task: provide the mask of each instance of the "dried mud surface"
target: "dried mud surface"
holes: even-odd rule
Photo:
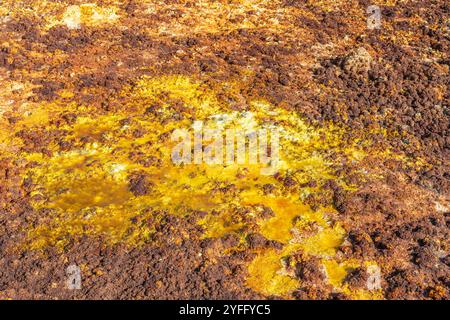
[[[93,1],[87,6],[78,1],[4,1],[0,5],[0,299],[449,299],[449,145],[449,4],[445,1],[370,1],[249,0]],[[176,128],[190,126],[195,119],[216,119],[221,114],[243,125],[273,123],[287,133],[280,147],[285,165],[272,176],[259,177],[249,166],[212,167],[200,166],[177,167],[170,163],[170,133]],[[82,290],[66,289],[66,266],[77,264],[82,272]],[[382,11],[382,28],[367,30],[367,5],[378,4]],[[380,271],[380,287],[367,288],[373,267]]]

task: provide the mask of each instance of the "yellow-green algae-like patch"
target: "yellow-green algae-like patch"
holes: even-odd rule
[[[287,275],[280,273],[282,268],[281,261],[282,256],[274,249],[270,249],[258,254],[256,258],[249,264],[248,268],[249,276],[247,280],[247,285],[261,293],[267,295],[278,295],[282,296],[298,288],[299,284],[297,280]]]
[[[324,259],[322,262],[325,268],[327,276],[329,283],[351,297],[355,299],[362,300],[372,300],[374,299],[379,300],[383,299],[382,289],[378,288],[374,288],[373,290],[364,289],[352,290],[348,285],[343,282],[348,272],[358,267],[364,266],[369,269],[379,268],[376,263],[372,261],[368,261],[362,262],[355,260],[350,260],[344,261],[339,263],[334,260],[330,259]]]
[[[299,288],[300,282],[285,272],[282,260],[286,257],[296,252],[303,252],[309,255],[331,258],[335,255],[337,247],[341,245],[344,240],[346,234],[344,229],[338,224],[333,225],[325,219],[321,211],[314,211],[305,205],[293,205],[292,203],[285,206],[274,207],[275,216],[264,223],[261,232],[267,238],[280,241],[286,244],[282,250],[278,251],[273,249],[269,249],[260,254],[249,266],[249,272],[250,276],[247,280],[247,284],[254,289],[267,295],[278,295],[285,296],[295,289]],[[317,229],[315,234],[308,236],[312,231],[307,229],[310,222],[318,225]],[[296,220],[301,221],[301,223],[296,223]],[[303,232],[306,236],[302,237]]]
[[[46,130],[55,129],[52,120],[70,111],[79,114],[73,122],[66,123],[57,128],[67,133],[62,139],[71,143],[70,151],[61,150],[57,145],[50,146],[52,154],[30,153],[24,152],[22,156],[35,164],[23,175],[33,180],[33,207],[44,215],[42,222],[29,229],[28,245],[34,249],[42,249],[48,246],[64,247],[71,238],[82,236],[102,236],[108,244],[121,242],[134,246],[148,242],[154,226],[142,222],[160,212],[184,216],[195,210],[205,211],[207,215],[198,222],[204,229],[204,237],[219,237],[231,232],[236,233],[243,239],[249,230],[258,232],[267,238],[285,244],[281,252],[273,249],[258,251],[255,260],[249,264],[247,285],[262,294],[286,296],[300,284],[283,270],[282,258],[298,251],[311,255],[332,260],[337,248],[345,238],[345,231],[339,223],[328,217],[334,213],[332,208],[313,209],[303,200],[310,195],[323,192],[322,184],[331,179],[344,189],[351,190],[353,186],[337,175],[336,170],[345,160],[362,164],[366,156],[387,158],[389,154],[384,150],[371,149],[371,143],[363,137],[351,140],[345,139],[346,129],[329,123],[320,127],[309,125],[296,113],[274,105],[262,99],[253,99],[247,102],[248,107],[245,112],[235,111],[226,103],[217,98],[216,92],[200,82],[185,76],[173,75],[152,78],[144,77],[133,86],[125,88],[120,95],[124,102],[123,108],[98,115],[88,106],[78,106],[55,101],[47,114],[48,120],[41,127]],[[191,129],[194,120],[204,120],[204,127],[227,129],[231,128],[252,132],[261,128],[277,130],[280,135],[280,159],[277,176],[260,175],[261,165],[238,164],[218,165],[195,164],[173,165],[170,156],[174,143],[169,138],[174,129]],[[135,195],[129,190],[129,177],[137,172],[144,174],[151,186],[147,194]],[[262,205],[273,210],[273,217],[262,219],[255,210]],[[288,177],[296,183],[294,188],[287,187],[279,177]],[[249,219],[243,219],[236,208],[248,208]],[[266,195],[263,190],[264,185],[274,185],[274,192]]]

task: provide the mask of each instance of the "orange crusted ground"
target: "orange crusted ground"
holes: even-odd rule
[[[65,1],[3,0],[0,7],[0,299],[449,299],[449,294],[449,92],[449,5],[444,1],[405,1],[219,0]],[[192,130],[195,120],[208,128],[241,130],[248,134],[262,129],[280,132],[280,161],[270,175],[261,174],[264,164],[239,163],[175,165],[170,156],[176,143],[170,138],[175,129]],[[68,290],[66,269],[74,264],[81,269],[82,289]],[[369,29],[367,6],[376,4],[381,10],[381,27]]]

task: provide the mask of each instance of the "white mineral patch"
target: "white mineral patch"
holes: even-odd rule
[[[435,209],[439,212],[445,213],[446,212],[450,211],[450,208],[447,206],[441,203],[437,202],[435,202]]]
[[[64,13],[63,18],[63,23],[70,29],[79,29],[81,25],[81,10],[79,6],[75,5],[72,5],[68,7]]]
[[[66,25],[69,29],[79,29],[82,24],[93,25],[100,25],[104,23],[109,23],[113,22],[120,17],[116,14],[116,9],[108,7],[100,7],[95,4],[83,4],[79,6],[75,5],[68,6],[63,15],[62,23]]]

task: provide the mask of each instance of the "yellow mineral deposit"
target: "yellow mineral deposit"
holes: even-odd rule
[[[367,152],[360,145],[370,146],[370,142],[343,142],[341,138],[346,130],[330,124],[322,127],[309,126],[295,113],[276,106],[262,99],[248,101],[249,110],[245,113],[236,112],[218,98],[215,92],[200,82],[185,76],[174,75],[151,78],[147,76],[139,80],[134,87],[125,88],[121,94],[126,104],[118,112],[95,115],[90,108],[59,102],[41,106],[36,116],[51,120],[75,109],[80,114],[74,123],[60,127],[68,132],[67,138],[80,147],[70,151],[60,151],[55,147],[53,154],[23,153],[24,157],[37,164],[28,169],[23,177],[32,177],[35,187],[32,193],[34,208],[52,210],[46,221],[28,230],[28,246],[34,249],[42,249],[48,246],[63,248],[72,237],[85,236],[101,236],[110,244],[121,242],[135,247],[149,241],[154,225],[132,223],[133,218],[145,219],[154,216],[154,210],[159,209],[171,214],[187,215],[195,209],[209,213],[198,222],[204,229],[204,237],[220,237],[232,232],[245,240],[247,230],[258,232],[268,239],[284,243],[284,248],[278,251],[274,249],[258,250],[256,257],[248,266],[247,285],[262,294],[288,296],[300,283],[284,270],[282,259],[299,251],[322,259],[330,284],[357,297],[367,294],[363,292],[352,293],[341,284],[346,268],[333,260],[337,249],[347,234],[338,221],[330,221],[329,216],[333,214],[333,208],[312,209],[302,201],[304,196],[321,190],[321,185],[330,178],[344,188],[352,187],[335,175],[333,167],[342,159],[329,157],[332,152],[349,157],[354,161],[363,161]],[[280,174],[291,174],[299,186],[310,181],[317,181],[317,187],[302,187],[292,190],[285,188],[272,176],[259,175],[260,165],[233,164],[227,165],[174,165],[170,158],[172,143],[160,137],[178,128],[190,128],[194,119],[203,120],[206,124],[223,128],[235,127],[249,131],[263,126],[269,115],[272,120],[270,124],[280,131],[281,155]],[[145,172],[153,188],[149,194],[137,196],[128,191],[128,176],[136,171]],[[256,210],[262,206],[269,207],[274,215],[267,219],[256,218],[256,225],[251,225],[235,213],[235,208],[248,208],[248,213],[257,218]],[[183,119],[170,119],[172,101],[181,101],[186,106]],[[161,164],[146,166],[129,158],[132,151],[139,151],[144,159],[157,157]],[[234,193],[218,194],[212,191],[219,185],[234,185]],[[268,195],[263,193],[261,185],[273,184],[279,187],[276,193]],[[144,112],[149,105],[157,106],[158,115],[149,115]],[[21,121],[20,127],[32,127],[35,121]],[[143,133],[137,138],[132,136],[133,130],[139,128]],[[47,131],[54,127],[51,121],[45,121]],[[46,106],[52,110],[45,114]],[[213,209],[220,214],[211,215]]]

